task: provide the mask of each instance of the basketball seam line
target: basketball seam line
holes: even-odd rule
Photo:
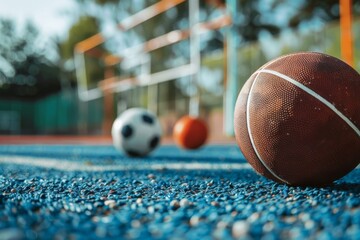
[[[252,90],[256,82],[259,75],[260,75],[258,72],[258,74],[255,78],[250,88],[249,93],[247,100],[246,107],[246,117],[248,134],[250,139],[251,144],[259,160],[262,164],[268,171],[269,173],[282,182],[285,183],[289,184],[290,183],[279,176],[269,167],[267,165],[264,161],[260,155],[260,154],[257,149],[253,138],[252,135],[250,124],[250,102],[249,100],[252,96]]]
[[[329,108],[337,115],[348,124],[350,128],[352,128],[359,137],[360,137],[360,131],[353,122],[342,113],[332,104],[320,95],[314,91],[299,82],[292,78],[288,76],[273,70],[272,70],[263,69],[258,71],[259,75],[261,73],[266,73],[274,75],[279,77],[285,80],[298,87],[310,95],[314,97],[322,103]]]

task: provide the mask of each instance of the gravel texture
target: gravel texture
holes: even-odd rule
[[[0,165],[0,239],[171,239],[336,239],[360,239],[360,168],[355,170],[332,185],[324,188],[309,188],[291,187],[272,182],[256,174],[252,169],[204,170],[171,170],[166,168],[158,170],[90,171],[61,171],[47,168],[5,163]],[[55,158],[61,165],[62,160],[72,161],[86,165],[127,164],[150,164],[157,162],[223,163],[246,162],[236,146],[208,146],[196,151],[185,151],[172,146],[163,146],[148,158],[129,159],[117,152],[110,146],[37,146],[0,146],[0,156],[14,157]]]

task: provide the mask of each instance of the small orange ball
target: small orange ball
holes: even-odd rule
[[[208,134],[208,129],[206,123],[202,120],[198,118],[189,116],[184,116],[176,122],[174,127],[173,134],[174,139],[178,145],[179,145],[183,148],[188,149],[196,149],[202,146],[205,142],[207,138]]]

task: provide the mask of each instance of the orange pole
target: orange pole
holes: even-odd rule
[[[76,52],[80,52],[82,53],[87,51],[101,44],[105,41],[105,39],[102,35],[101,33],[98,33],[76,44],[75,48]]]
[[[354,66],[353,46],[352,27],[352,0],[340,0],[340,20],[341,42],[341,58],[351,66]]]

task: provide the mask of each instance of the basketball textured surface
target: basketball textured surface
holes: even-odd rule
[[[247,160],[255,169],[259,173],[275,181],[292,185],[313,186],[328,184],[344,176],[357,166],[360,160],[360,76],[355,70],[339,59],[321,53],[305,52],[286,55],[269,62],[256,71],[247,81],[239,94],[234,113],[234,123],[236,140]]]
[[[201,119],[196,117],[188,116],[184,116],[177,121],[174,126],[173,135],[175,142],[181,147],[185,149],[196,149],[204,145],[207,139],[208,135],[208,129],[206,123]]]

